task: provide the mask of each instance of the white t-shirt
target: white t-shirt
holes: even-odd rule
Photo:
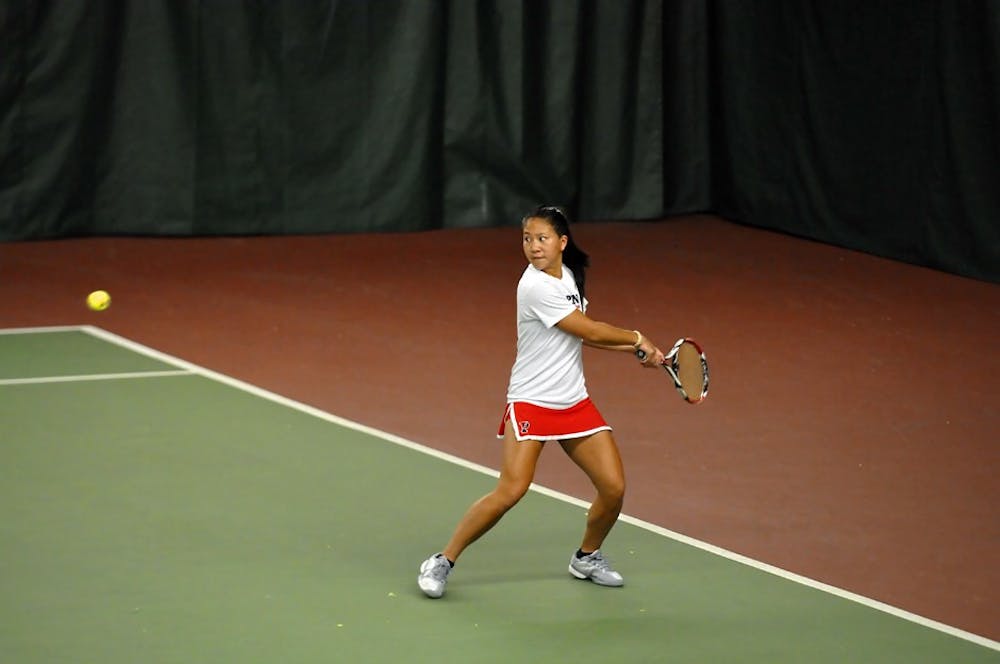
[[[575,309],[586,311],[586,301],[582,302],[571,270],[563,265],[561,280],[551,276],[529,264],[520,279],[517,290],[517,354],[512,370],[507,395],[508,402],[521,401],[548,408],[565,409],[587,398],[582,362],[582,340],[554,326]]]

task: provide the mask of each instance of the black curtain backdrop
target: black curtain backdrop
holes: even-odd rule
[[[0,0],[0,240],[93,235],[199,235],[400,231],[516,224],[524,210],[541,202],[566,204],[580,219],[659,219],[689,212],[713,212],[736,221],[992,281],[1000,281],[1000,3],[989,0],[841,0],[831,3],[796,0],[152,0]]]

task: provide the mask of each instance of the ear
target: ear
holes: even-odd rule
[[[560,251],[564,251],[568,244],[568,236],[564,235],[563,235],[561,236],[560,237]]]

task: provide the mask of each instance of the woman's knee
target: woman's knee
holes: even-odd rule
[[[501,502],[505,509],[510,509],[519,502],[527,492],[530,486],[530,482],[517,482],[507,481],[499,484],[494,492],[495,497]]]
[[[598,492],[606,502],[623,504],[626,488],[625,480],[623,476],[617,476],[615,477],[607,478],[597,486]]]

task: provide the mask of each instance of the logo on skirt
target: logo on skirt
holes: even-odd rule
[[[520,426],[520,433],[523,434],[527,434],[529,430],[530,426],[530,422],[528,421],[522,421],[519,426]]]

